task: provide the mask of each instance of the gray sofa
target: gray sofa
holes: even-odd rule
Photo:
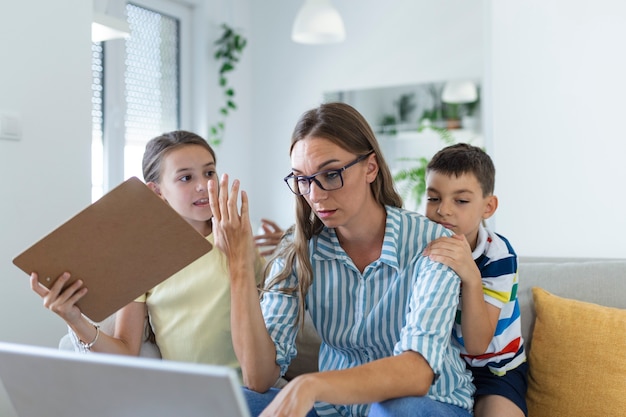
[[[519,263],[519,278],[518,297],[520,304],[523,335],[529,356],[530,374],[533,375],[533,363],[530,353],[536,316],[532,292],[532,287],[540,287],[561,298],[573,299],[626,310],[626,259],[617,260],[570,258],[537,258],[520,258]],[[301,373],[315,371],[317,367],[316,361],[319,339],[310,323],[307,323],[298,340],[299,352],[297,357],[291,365],[285,379],[290,379]],[[593,415],[605,417],[610,415],[626,417],[626,406],[619,413],[599,411],[596,415],[587,411],[579,412],[571,404],[549,408],[543,406],[541,394],[529,400],[529,417],[537,417],[548,416],[589,417]],[[602,400],[590,393],[587,386],[580,392],[570,392],[566,394],[593,402]],[[609,390],[605,390],[611,395],[622,397],[626,391],[626,371],[618,380],[624,382],[618,387],[612,386],[614,394]],[[591,369],[598,369],[593,362],[595,358],[590,355],[570,364],[572,368],[578,368],[582,362]],[[561,387],[547,387],[535,378],[535,390],[545,390],[552,394]],[[626,368],[626,350],[618,350],[625,363],[621,369]],[[626,348],[626,339],[612,342],[620,344]],[[560,385],[561,380],[552,385]],[[577,349],[574,341],[572,348]],[[622,324],[626,329],[626,320]],[[572,343],[566,340],[562,343]]]
[[[519,283],[518,294],[521,310],[523,334],[528,349],[532,344],[532,334],[535,321],[535,312],[531,287],[541,287],[557,296],[590,302],[602,305],[626,309],[626,260],[558,258],[521,258],[519,264]],[[285,379],[290,379],[302,373],[317,370],[317,353],[320,341],[308,320],[304,329],[298,337],[298,356],[291,365]],[[529,417],[539,417],[543,415],[559,416],[552,410],[546,414],[537,411],[533,412]],[[65,336],[61,345],[66,348],[71,345]],[[146,349],[144,354],[152,356],[154,350]],[[0,394],[0,410],[3,410],[2,397]],[[593,361],[593,358],[585,357],[584,362]],[[581,392],[580,397],[586,397],[589,393]],[[533,364],[530,360],[531,374],[533,371]],[[623,377],[626,385],[626,373]],[[569,417],[577,417],[573,413]],[[622,357],[626,356],[621,350]]]
[[[519,278],[518,298],[520,303],[523,336],[528,348],[532,340],[532,332],[535,319],[535,313],[531,291],[531,287],[541,287],[554,294],[562,297],[575,299],[618,308],[626,309],[626,259],[618,260],[589,259],[577,258],[554,258],[530,257],[520,259],[518,268]],[[299,374],[316,370],[316,356],[319,339],[308,320],[304,330],[299,337],[299,353],[297,359],[291,364],[287,377],[291,378]]]

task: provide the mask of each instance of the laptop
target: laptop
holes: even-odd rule
[[[78,416],[101,417],[250,417],[236,372],[228,367],[178,362],[147,358],[105,354],[82,354],[43,347],[0,342],[0,377],[17,417],[69,417]]]

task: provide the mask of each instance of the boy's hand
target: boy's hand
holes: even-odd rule
[[[429,243],[423,254],[432,260],[448,266],[454,270],[461,279],[463,283],[468,285],[474,283],[482,285],[480,273],[472,256],[471,248],[464,235],[454,235],[450,237],[441,237]]]

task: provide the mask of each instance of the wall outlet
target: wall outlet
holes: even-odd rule
[[[22,133],[21,123],[20,119],[17,115],[4,113],[0,113],[0,139],[18,141],[21,139]]]

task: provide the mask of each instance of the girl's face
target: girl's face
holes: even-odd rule
[[[378,170],[375,155],[370,156],[344,170],[340,174],[343,179],[343,186],[339,189],[328,191],[322,189],[315,181],[311,181],[309,194],[303,195],[315,214],[327,227],[338,228],[354,226],[361,227],[363,222],[367,222],[368,212],[364,209],[370,206],[373,199],[370,184],[376,177]],[[311,176],[323,171],[343,168],[357,159],[358,155],[346,150],[324,138],[309,137],[295,143],[291,153],[292,172],[298,176]]]
[[[429,219],[435,221],[458,235],[465,235],[473,251],[476,246],[479,226],[483,219],[487,219],[494,213],[497,206],[497,198],[492,195],[484,197],[481,186],[474,174],[465,173],[458,177],[454,175],[449,176],[432,170],[426,177],[427,195],[426,214]]]
[[[210,233],[211,227],[208,221],[213,216],[209,204],[207,185],[209,179],[216,176],[216,166],[214,158],[207,149],[199,145],[192,144],[176,148],[165,155],[161,165],[161,174],[159,184],[152,183],[148,184],[154,191],[199,232],[206,236]]]

